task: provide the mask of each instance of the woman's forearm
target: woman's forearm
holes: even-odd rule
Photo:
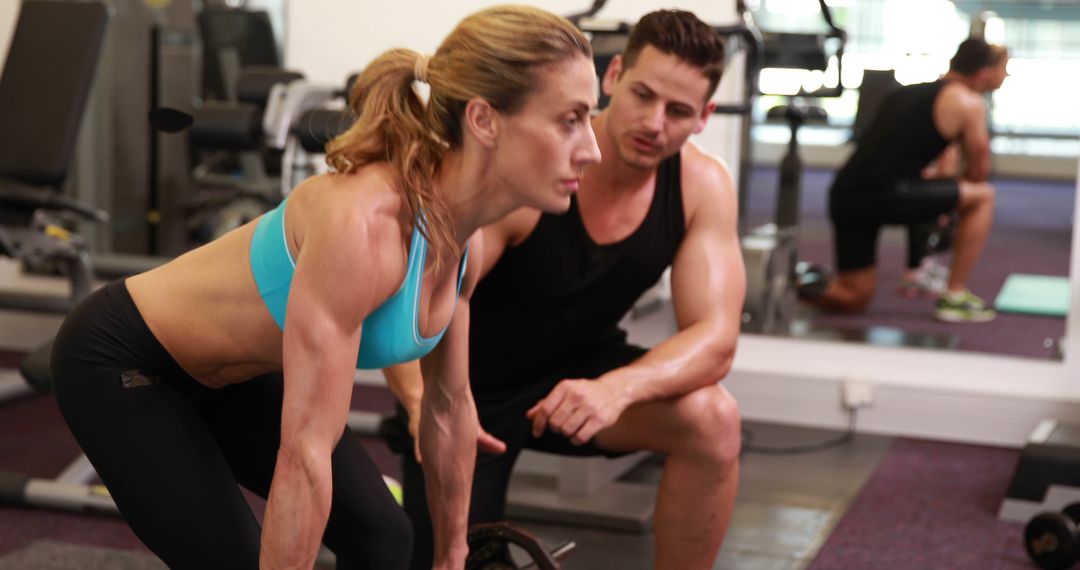
[[[330,455],[313,450],[294,451],[284,447],[279,451],[265,513],[260,552],[260,569],[275,569],[311,568],[317,556],[329,514],[332,496],[332,475]]]
[[[468,513],[472,479],[476,455],[477,420],[475,408],[471,396],[466,388],[453,394],[446,393],[432,394],[428,391],[424,393],[420,433],[428,500],[434,529],[436,567],[460,567],[467,553],[466,538]]]

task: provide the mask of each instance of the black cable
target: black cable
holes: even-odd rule
[[[850,409],[848,427],[847,431],[839,436],[815,443],[791,446],[760,446],[753,443],[754,433],[744,427],[742,431],[742,445],[740,455],[750,453],[779,456],[784,455],[793,455],[824,450],[841,446],[854,440],[857,409]]]

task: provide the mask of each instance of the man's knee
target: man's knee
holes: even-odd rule
[[[833,301],[836,309],[850,313],[864,313],[873,299],[875,286],[875,277],[865,275],[863,269],[852,272],[841,272],[836,279],[834,286],[837,290],[830,297]]]
[[[684,396],[676,407],[676,413],[686,432],[685,449],[700,458],[706,458],[717,463],[726,465],[735,462],[739,455],[741,440],[741,417],[737,403],[732,395],[724,388],[718,384],[696,390]]]
[[[960,200],[959,209],[962,216],[966,211],[970,211],[980,207],[992,207],[994,203],[996,194],[994,186],[987,181],[977,182],[961,181],[960,186]]]

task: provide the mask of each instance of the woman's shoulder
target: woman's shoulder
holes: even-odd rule
[[[299,252],[314,245],[320,252],[342,260],[364,260],[363,266],[370,268],[372,261],[377,257],[391,264],[383,269],[392,274],[400,268],[403,273],[406,251],[403,245],[406,227],[402,224],[404,203],[384,174],[375,169],[362,169],[356,173],[319,175],[308,179],[291,193],[285,215],[287,220],[292,219],[293,236]],[[401,251],[400,259],[386,252]]]
[[[351,218],[372,219],[387,216],[397,219],[404,205],[400,195],[396,190],[392,171],[381,165],[371,165],[346,174],[332,173],[317,175],[306,180],[293,191],[289,201],[303,202],[305,210],[324,210],[341,214]]]

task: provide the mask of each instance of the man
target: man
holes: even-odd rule
[[[984,95],[1000,87],[1007,76],[1008,51],[979,39],[969,39],[962,42],[950,63],[950,71],[936,82],[904,86],[889,95],[850,159],[840,170],[830,191],[830,215],[833,221],[838,275],[813,302],[844,312],[863,312],[872,299],[876,285],[876,250],[878,233],[883,224],[907,225],[934,221],[944,214],[957,213],[959,219],[953,241],[954,252],[946,290],[936,302],[935,318],[950,322],[987,322],[996,316],[983,300],[968,291],[967,280],[985,245],[993,218],[994,188],[988,183],[990,150]],[[959,157],[964,161],[962,171],[956,165]]]
[[[730,369],[740,325],[745,279],[736,227],[736,191],[726,166],[687,140],[690,135],[702,131],[715,105],[709,101],[719,81],[724,60],[723,42],[715,31],[687,11],[660,11],[645,15],[635,27],[624,54],[613,59],[601,82],[611,105],[592,119],[603,161],[585,171],[568,214],[550,215],[523,209],[483,232],[483,274],[471,305],[471,385],[482,427],[501,442],[482,434],[480,446],[505,453],[480,455],[476,466],[470,522],[504,520],[507,487],[514,462],[523,447],[576,455],[615,455],[646,449],[667,456],[655,511],[656,567],[683,570],[713,566],[730,518],[738,482],[740,419],[735,400],[719,383]],[[678,333],[649,350],[627,344],[616,324],[670,264]],[[430,531],[419,465],[407,456],[404,476],[405,506],[417,529],[413,568],[430,565]],[[415,371],[392,370],[387,377],[413,418],[419,408]]]

